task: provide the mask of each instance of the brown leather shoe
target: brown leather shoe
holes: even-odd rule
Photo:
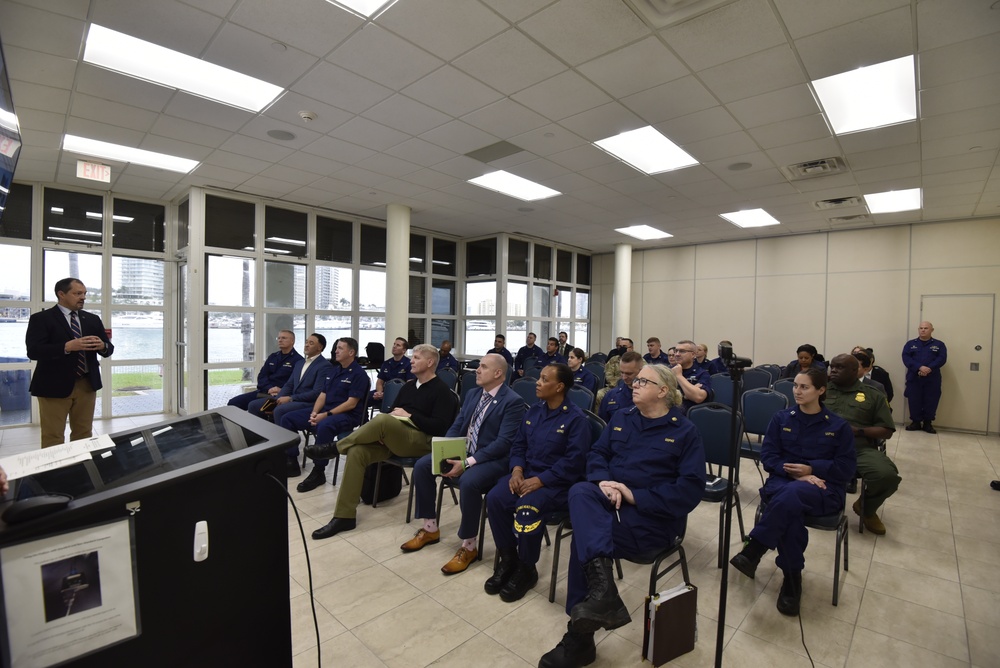
[[[441,568],[442,573],[446,575],[453,575],[464,571],[478,556],[478,549],[468,550],[461,546],[452,559]]]
[[[864,517],[863,520],[864,525],[867,530],[876,535],[886,535],[886,528],[876,513]]]
[[[439,543],[440,537],[440,531],[434,532],[428,532],[422,528],[416,532],[413,538],[401,545],[400,549],[405,552],[415,552],[427,545]]]

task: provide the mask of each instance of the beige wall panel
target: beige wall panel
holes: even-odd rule
[[[828,267],[830,272],[839,272],[908,269],[910,259],[910,226],[896,226],[884,228],[873,228],[829,233]]]
[[[611,331],[613,286],[609,285],[593,286],[592,299],[592,309],[589,348],[588,353],[610,349],[614,336]]]
[[[783,365],[796,358],[795,350],[800,345],[809,343],[825,354],[826,275],[766,276],[757,279],[756,290],[755,332],[753,353],[739,353],[753,358],[755,364],[772,363]]]
[[[752,277],[756,272],[756,241],[752,240],[704,245],[696,247],[696,280],[719,278]]]
[[[1000,219],[983,220],[916,225],[912,226],[913,249],[912,256],[912,269],[982,266],[996,265],[1000,259]]]
[[[757,276],[775,276],[824,273],[826,269],[827,245],[827,234],[812,234],[764,239],[757,241]]]
[[[733,342],[736,354],[742,356],[752,356],[754,331],[755,281],[753,277],[698,280],[695,286],[695,336],[697,341],[708,343],[712,352],[720,339],[727,339]]]
[[[614,254],[605,254],[592,256],[592,284],[596,285],[613,284],[614,268]]]
[[[905,271],[874,271],[866,272],[831,274],[829,280],[825,355],[828,360],[838,353],[848,353],[856,344],[873,348],[877,364],[889,372],[896,396],[891,406],[898,422],[902,420],[904,401],[903,395],[905,372],[901,359],[902,346],[910,337],[907,333],[908,305],[906,297],[910,275]]]
[[[635,279],[631,285],[630,323],[627,331],[615,332],[614,336],[622,335],[631,338],[637,344],[643,325],[643,304],[646,285]],[[633,259],[633,276],[635,272],[636,263],[634,254]],[[610,342],[613,343],[613,337]]]
[[[664,281],[646,284],[644,292],[645,297],[641,305],[633,303],[633,309],[640,307],[642,314],[641,330],[633,330],[636,349],[645,354],[647,351],[645,341],[653,335],[660,339],[664,349],[678,340],[692,337],[693,331],[694,305],[694,280],[686,281]]]
[[[688,280],[694,278],[696,247],[690,246],[681,248],[657,249],[644,251],[642,278],[645,282],[660,281]]]

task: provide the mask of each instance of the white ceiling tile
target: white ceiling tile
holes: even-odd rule
[[[168,88],[93,66],[81,63],[77,69],[76,91],[94,96],[159,112],[163,110],[167,104],[176,93],[174,89]]]
[[[443,162],[435,166],[435,170],[451,176],[462,181],[477,177],[496,170],[491,166],[463,155],[461,155]]]
[[[988,167],[981,167],[972,169],[956,171],[942,174],[930,174],[923,176],[922,182],[925,187],[966,183],[976,183],[981,185],[985,184],[989,176],[990,170]]]
[[[850,154],[901,145],[919,142],[920,136],[918,122],[906,122],[880,128],[838,136],[838,141],[846,153]]]
[[[456,156],[453,152],[419,138],[411,138],[386,150],[386,154],[401,158],[418,165],[431,166]]]
[[[272,162],[268,161],[260,160],[222,150],[216,150],[203,161],[203,165],[207,164],[225,168],[231,170],[252,174],[256,174],[269,166]],[[196,171],[200,170],[203,167],[199,167]]]
[[[611,98],[573,71],[567,71],[515,94],[512,98],[548,118],[557,121],[585,110],[610,102]]]
[[[516,28],[511,28],[475,48],[454,61],[454,66],[504,94],[509,95],[546,79],[566,69],[566,66],[532,41]]]
[[[319,61],[317,57],[291,47],[281,50],[273,47],[274,40],[228,22],[215,37],[205,53],[202,59],[285,88],[297,80]]]
[[[1000,128],[1000,104],[924,118],[920,122],[922,139],[927,140],[936,139],[968,133]]]
[[[740,0],[661,31],[667,42],[692,69],[698,71],[786,43],[785,34],[766,0]]]
[[[350,119],[355,115],[349,112],[294,92],[285,91],[274,103],[264,110],[263,115],[283,122],[306,128],[310,131],[322,134],[329,132]],[[299,116],[302,111],[312,112],[315,116],[314,120],[306,121]]]
[[[329,136],[374,149],[376,151],[381,151],[408,139],[409,135],[359,116],[340,126],[329,134]]]
[[[774,0],[784,24],[793,38],[797,38],[863,19],[892,9],[910,5],[909,0],[840,0],[836,3],[816,2],[803,2],[799,0]]]
[[[922,116],[932,116],[980,107],[1000,104],[1000,73],[952,83],[925,90],[919,91],[919,108]]]
[[[576,171],[617,161],[614,157],[592,144],[589,143],[550,155],[549,159],[558,164]]]
[[[394,90],[399,90],[423,77],[444,64],[442,60],[397,36],[375,24],[369,24],[362,30],[355,33],[329,56],[328,60],[346,69],[380,83]]]
[[[459,117],[502,98],[501,94],[453,67],[446,65],[403,89],[404,94],[452,116]]]
[[[560,0],[521,22],[518,26],[529,36],[546,45],[549,50],[571,65],[580,64],[637,40],[650,32],[634,13],[623,3],[608,2],[604,0]]]
[[[370,188],[385,180],[386,176],[354,166],[349,166],[335,173],[333,177],[339,180]]]
[[[933,2],[921,2],[917,4],[918,42],[922,51],[975,38],[1000,32],[1000,14],[992,7],[996,4],[984,1],[971,3],[964,0],[937,0]]]
[[[921,88],[933,88],[956,80],[977,77],[1000,72],[1000,35],[993,34],[927,51],[922,51],[918,57],[919,84]]]
[[[410,182],[397,179],[389,179],[378,184],[377,190],[399,197],[415,197],[428,190],[424,187]]]
[[[328,200],[340,196],[348,195],[358,190],[358,185],[354,183],[331,177],[326,177],[313,182],[310,187],[320,190],[328,193]]]
[[[3,29],[4,46],[17,46],[63,58],[76,59],[79,55],[84,33],[85,25],[84,21],[13,2],[0,3],[0,25]]]
[[[677,79],[690,74],[690,70],[655,36],[650,36],[635,43],[580,65],[577,70],[595,84],[618,99]]]
[[[810,195],[815,199],[826,199],[857,194],[858,188],[854,174],[849,172],[817,178],[798,180],[792,184],[799,192]],[[833,189],[843,189],[844,193],[832,191]]]
[[[759,145],[745,132],[739,131],[689,143],[683,145],[684,150],[700,162],[706,162],[756,151]]]
[[[318,178],[316,174],[282,165],[277,164],[271,166],[260,172],[260,176],[298,185],[299,186],[305,186],[314,183]]]
[[[393,93],[390,89],[363,78],[335,65],[325,62],[320,62],[296,83],[290,88],[294,91],[306,96],[355,113],[360,113],[388,97]]]
[[[304,187],[291,192],[286,196],[286,200],[310,206],[322,206],[332,199],[331,195],[325,191],[311,187]]]
[[[750,129],[749,134],[757,141],[761,148],[768,149],[799,142],[830,137],[831,134],[823,114],[814,114]]]
[[[346,164],[301,151],[299,151],[283,159],[280,164],[311,173],[317,178],[332,174],[347,166]]]
[[[914,38],[912,32],[912,19],[909,6],[897,9],[796,40],[796,46],[810,79],[814,80],[910,55],[915,52]]]
[[[92,0],[91,22],[195,57],[201,57],[203,51],[223,23],[219,18],[196,8],[168,0]]]
[[[254,175],[251,173],[205,163],[201,163],[192,174],[197,184],[208,185],[210,184],[234,187],[244,182]]]
[[[144,137],[144,133],[86,119],[71,117],[67,117],[66,133],[93,139],[135,147],[139,145]]]
[[[240,134],[252,137],[284,147],[298,150],[310,144],[323,135],[320,133],[306,128],[304,123],[300,121],[298,124],[287,123],[263,116],[258,116],[241,128]],[[269,131],[288,132],[294,135],[294,139],[286,140],[273,138],[268,135]]]
[[[25,81],[45,81],[48,86],[57,88],[72,89],[77,63],[75,59],[62,57],[5,44],[4,49],[4,56],[8,72],[13,71],[17,72],[18,77]]]
[[[56,132],[52,132],[33,130],[21,127],[21,140],[24,146],[30,146],[39,150],[49,149],[50,150],[57,150],[61,149],[63,136],[61,129]],[[19,156],[24,154],[24,150]]]
[[[373,150],[330,136],[324,136],[303,149],[305,152],[323,157],[346,164],[353,164],[374,154]]]
[[[22,134],[26,129],[53,133],[62,134],[66,118],[65,114],[38,110],[25,107],[17,107],[17,113],[18,121]],[[24,139],[24,148],[30,147],[32,143]]]
[[[618,102],[612,102],[564,119],[559,123],[589,141],[595,141],[645,126],[648,124]]]
[[[861,170],[890,165],[902,164],[920,160],[920,145],[915,143],[901,145],[861,152],[851,153],[846,156],[848,163],[852,169]]]
[[[239,191],[257,196],[276,198],[281,198],[299,188],[299,186],[274,179],[267,178],[263,176],[254,176],[249,179],[238,188]]]
[[[861,185],[886,181],[893,178],[911,178],[920,176],[921,166],[918,161],[907,163],[895,164],[867,169],[854,169],[852,172],[857,183]]]
[[[705,70],[700,73],[702,81],[722,102],[729,102],[806,82],[806,78],[790,47],[783,45]]]
[[[724,107],[718,106],[657,124],[655,128],[679,145],[686,145],[699,141],[739,131],[741,129]]]
[[[584,145],[590,145],[584,139],[560,126],[555,124],[550,124],[511,138],[510,142],[537,155],[544,156]]]
[[[180,92],[176,92],[163,111],[173,116],[227,130],[236,131],[254,117],[252,113],[203,98]]]
[[[777,166],[781,167],[802,162],[837,156],[842,152],[833,138],[828,138],[808,141],[767,150],[766,153]]]
[[[448,122],[451,117],[422,103],[400,94],[396,94],[381,102],[365,112],[364,117],[410,135],[418,135]]]
[[[21,108],[34,109],[56,113],[64,114],[68,111],[70,98],[70,91],[64,89],[45,86],[18,80],[11,80],[11,94],[15,103],[15,112],[20,113]]]
[[[203,160],[213,152],[212,148],[165,137],[147,134],[138,147],[142,149],[195,160]]]
[[[814,114],[820,111],[808,85],[801,84],[742,99],[728,104],[727,107],[734,117],[746,128],[751,128]]]
[[[378,23],[389,30],[445,60],[451,60],[509,27],[507,22],[477,2],[442,2],[438,0],[408,0],[395,4],[378,19]]]
[[[616,161],[600,165],[590,168],[577,170],[579,174],[598,182],[605,184],[632,178],[641,173],[632,167],[623,162]]]
[[[991,151],[995,153],[1000,143],[1000,130],[994,130],[927,141],[923,143],[921,155],[922,159],[932,159],[950,156],[959,156],[981,151]]]
[[[132,195],[136,195],[153,199],[160,199],[172,187],[173,183],[165,183],[161,181],[146,179],[128,174],[122,174],[114,184],[114,190],[118,192],[127,192]]]
[[[213,148],[217,148],[229,138],[231,132],[199,123],[173,117],[164,114],[160,114],[150,130],[150,134],[186,141]]]
[[[293,149],[280,146],[275,143],[260,140],[240,134],[235,134],[226,141],[220,148],[225,151],[254,158],[271,163],[276,162],[290,155]]]
[[[420,135],[421,139],[455,152],[462,154],[487,146],[496,142],[498,138],[458,120],[455,120]]]
[[[541,183],[562,193],[572,193],[577,191],[586,190],[597,187],[597,185],[594,181],[575,173],[566,173],[540,182]]]
[[[496,102],[486,106],[462,117],[463,121],[502,139],[506,139],[543,126],[548,123],[547,119],[508,98],[504,98]]]
[[[379,174],[394,178],[398,178],[417,170],[419,166],[404,160],[384,154],[377,154],[357,163],[357,166]]]
[[[323,0],[299,0],[293,3],[277,3],[270,0],[242,0],[232,18],[233,22],[262,34],[269,35],[272,39],[319,57],[323,56],[353,32],[365,24],[364,20],[342,10]]]
[[[538,159],[520,164],[514,171],[517,175],[532,181],[537,182],[563,175],[569,172],[568,169],[549,160],[545,159]]]
[[[457,178],[431,169],[423,169],[406,175],[401,179],[433,190],[434,190],[452,185],[456,182]]]
[[[149,130],[158,115],[153,112],[77,93],[73,98],[70,112],[73,116],[122,126],[131,129],[145,132]]]

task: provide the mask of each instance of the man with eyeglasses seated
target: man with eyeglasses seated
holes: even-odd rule
[[[675,358],[676,363],[672,368],[684,400],[681,408],[685,414],[693,406],[711,400],[712,395],[710,374],[704,369],[694,364],[695,356],[697,352],[697,344],[689,340],[682,340],[677,343]]]
[[[643,359],[636,351],[629,351],[620,356],[619,371],[622,377],[617,385],[605,393],[599,407],[598,412],[599,417],[607,423],[616,411],[629,408],[633,405],[632,398],[632,388],[631,383],[645,364]]]
[[[276,397],[285,383],[289,378],[296,363],[304,358],[294,349],[295,335],[291,330],[281,330],[277,336],[278,351],[271,354],[264,362],[257,377],[257,390],[238,395],[229,400],[228,405],[235,406],[243,410],[248,410],[251,402],[259,398]]]

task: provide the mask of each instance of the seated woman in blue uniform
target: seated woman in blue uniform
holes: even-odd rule
[[[796,349],[797,359],[789,363],[780,373],[779,378],[790,378],[794,379],[797,374],[805,371],[811,368],[817,368],[825,372],[825,365],[822,361],[815,346],[808,344],[803,344]]]
[[[778,549],[776,564],[783,572],[783,582],[777,598],[777,610],[785,615],[798,616],[802,583],[801,576],[809,533],[803,521],[806,515],[818,516],[835,513],[844,509],[847,483],[855,476],[856,460],[853,431],[850,424],[824,407],[823,398],[826,391],[827,375],[825,370],[812,368],[795,376],[793,390],[796,406],[776,413],[763,439],[761,462],[770,475],[760,491],[765,508],[741,552],[731,559],[731,565],[752,579],[760,560],[769,549]]]
[[[590,441],[590,430],[584,411],[567,401],[566,394],[575,381],[568,365],[556,363],[543,367],[536,385],[537,402],[526,412],[511,447],[510,458],[511,474],[499,479],[486,498],[490,527],[499,556],[497,568],[484,585],[485,591],[507,602],[519,600],[538,581],[537,564],[544,531],[544,518],[547,513],[566,508],[569,486],[583,478]]]
[[[594,634],[599,628],[614,629],[629,623],[630,615],[618,593],[612,570],[613,556],[648,561],[684,534],[688,513],[700,503],[705,483],[705,452],[699,432],[679,409],[682,399],[674,374],[666,365],[645,365],[632,383],[634,406],[614,413],[607,427],[588,453],[586,481],[575,484],[569,492],[569,506],[573,530],[566,609],[570,617],[568,631],[558,645],[540,659],[539,668],[551,668],[588,665],[596,659]]]
[[[573,348],[568,354],[568,365],[573,373],[575,383],[584,387],[596,395],[598,388],[598,378],[591,372],[583,368],[583,364],[586,360],[586,356],[583,350],[579,348]]]

